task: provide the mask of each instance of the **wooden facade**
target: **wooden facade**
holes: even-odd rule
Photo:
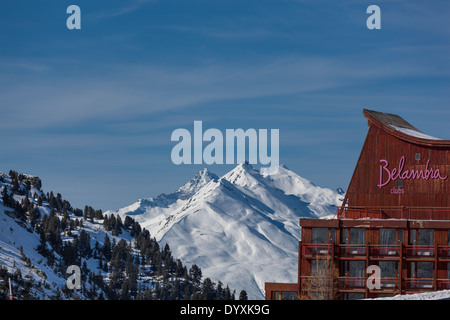
[[[325,222],[315,219],[300,219],[300,224],[302,228],[302,239],[299,243],[299,271],[298,288],[299,296],[303,298],[314,298],[315,293],[311,291],[309,283],[317,280],[314,274],[314,262],[332,257],[331,270],[330,274],[334,274],[336,279],[334,289],[330,286],[322,286],[322,290],[335,290],[335,298],[346,299],[376,298],[386,296],[450,289],[450,221],[396,219],[392,220],[380,219],[333,219]],[[372,290],[367,286],[367,281],[371,274],[367,272],[369,266],[376,266],[380,268],[380,287]],[[322,234],[328,234],[328,238],[323,238],[318,242],[313,233],[322,230]],[[383,242],[383,232],[392,234],[387,240]],[[353,239],[354,233],[358,236]]]
[[[297,299],[351,299],[370,298],[445,289],[450,289],[450,187],[448,174],[450,170],[450,141],[438,139],[427,135],[396,115],[367,110],[363,110],[363,115],[367,118],[369,129],[342,205],[338,210],[334,219],[299,219],[302,232],[299,248]],[[266,300],[282,296],[271,295],[273,287],[279,292],[292,290],[292,284],[272,284],[267,284]],[[373,288],[368,282],[373,272],[377,271],[377,287]]]
[[[450,186],[447,175],[450,171],[450,140],[424,139],[428,136],[418,130],[398,116],[367,110],[362,112],[368,120],[369,130],[348,188],[343,205],[350,207],[399,207],[446,208],[450,207]],[[389,179],[389,171],[397,175],[397,179]],[[420,178],[409,177],[412,171],[418,175],[423,174]],[[399,172],[399,165],[402,158],[404,159],[402,172]],[[438,171],[441,178],[433,178],[432,175]]]

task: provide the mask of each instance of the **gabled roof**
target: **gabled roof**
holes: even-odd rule
[[[363,112],[364,116],[368,119],[369,125],[373,124],[383,129],[397,138],[413,143],[422,145],[433,146],[450,147],[450,140],[443,140],[426,134],[413,126],[401,117],[397,115],[364,109]]]

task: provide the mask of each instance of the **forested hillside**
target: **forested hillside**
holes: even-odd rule
[[[7,174],[0,173],[0,298],[5,299],[9,298],[9,280],[11,280],[14,299],[203,299],[235,299],[235,293],[220,281],[214,282],[207,278],[203,279],[201,269],[196,265],[187,266],[173,256],[168,243],[162,248],[147,230],[132,218],[128,216],[122,221],[121,217],[113,215],[105,215],[101,210],[86,206],[82,209],[75,208],[58,193],[44,192],[40,178],[11,171]],[[67,268],[72,265],[79,266],[81,271],[81,289],[69,289],[66,282],[68,277]],[[246,294],[244,290],[240,293],[240,298],[245,298]]]

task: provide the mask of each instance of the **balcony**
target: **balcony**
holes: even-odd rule
[[[420,220],[450,220],[450,208],[446,207],[428,207],[424,208],[420,207],[352,207],[344,206],[342,207],[338,207],[336,214],[338,219],[397,219]]]
[[[301,277],[301,285],[304,290],[312,290],[316,291],[323,290],[329,290],[333,284],[332,280],[329,278],[307,276],[309,277]],[[365,289],[367,279],[364,277],[339,277],[334,281],[336,288],[343,290],[350,290]],[[398,278],[382,278],[380,281],[380,290],[389,291],[395,291],[399,290],[399,286],[400,282]],[[427,286],[428,282],[422,284]]]
[[[358,289],[365,289],[366,285],[366,278],[364,277],[339,277],[339,282],[340,288],[341,290]]]
[[[338,245],[338,250],[340,257],[351,257],[362,256],[366,256],[366,252],[367,246],[365,245]]]
[[[404,249],[404,253],[406,257],[411,258],[434,258],[435,253],[435,249],[434,246],[405,246]]]
[[[383,292],[389,294],[411,293],[435,290],[450,290],[450,279],[432,278],[436,274],[443,278],[450,271],[446,269],[450,260],[450,246],[432,246],[406,245],[402,244],[396,245],[368,245],[326,244],[302,244],[302,259],[308,260],[317,259],[327,259],[333,256],[332,263],[337,274],[333,279],[308,275],[302,275],[299,280],[303,291],[324,291],[320,288],[329,288],[325,290],[337,290],[343,292],[367,292],[366,282],[370,275],[365,273],[367,266],[373,264],[385,268],[391,265],[385,263],[381,266],[382,261],[393,262],[393,272],[381,274],[380,289],[369,290]],[[407,272],[409,277],[402,278],[401,274],[406,275]]]
[[[396,245],[370,245],[369,248],[369,256],[374,258],[395,257],[399,257],[400,255],[400,246]]]
[[[398,278],[382,278],[380,282],[381,282],[381,290],[390,290],[395,291],[399,290],[399,286],[400,282]]]
[[[437,250],[438,254],[439,257],[444,259],[446,258],[450,259],[450,246],[438,246]]]
[[[327,256],[332,255],[333,245],[331,244],[310,244],[306,245],[302,245],[302,256],[307,257],[314,257]]]
[[[437,282],[437,290],[449,290],[450,288],[450,279],[438,279]]]
[[[333,254],[333,252],[341,258],[350,257],[366,256],[367,250],[369,250],[369,256],[374,258],[379,257],[399,257],[400,251],[400,246],[392,245],[368,245],[370,246],[362,245],[334,245],[334,249],[332,244],[302,244],[302,256],[309,258],[312,258],[324,256],[328,256]],[[443,251],[447,256],[448,253],[450,258],[450,249]]]
[[[421,291],[425,289],[433,290],[433,284],[434,280],[430,278],[429,279],[413,278],[411,279],[406,279],[405,282],[405,289],[408,290],[416,290]]]
[[[366,256],[368,249],[368,258],[373,259],[399,258],[401,254],[404,258],[421,260],[424,259],[434,259],[436,252],[439,259],[446,261],[450,261],[450,246],[436,246],[402,245],[358,245],[336,244],[302,244],[301,255],[306,258],[324,257],[332,255],[338,256],[340,258],[346,258]]]

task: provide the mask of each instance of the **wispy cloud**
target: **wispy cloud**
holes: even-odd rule
[[[89,19],[93,21],[98,21],[113,18],[132,13],[140,9],[147,4],[155,2],[158,0],[134,0],[132,1],[126,1],[127,5],[125,6],[111,8],[111,7],[107,6],[107,9],[103,9],[103,10],[98,12],[89,14]]]
[[[257,61],[245,64],[218,63],[181,68],[144,64],[128,64],[108,66],[108,73],[104,74],[93,66],[88,75],[67,72],[50,77],[47,73],[43,78],[38,75],[23,76],[15,78],[7,74],[0,74],[0,82],[5,84],[0,90],[0,108],[2,112],[0,123],[3,128],[20,125],[28,127],[42,127],[67,121],[72,122],[90,118],[102,118],[110,119],[136,116],[168,111],[178,108],[185,108],[208,102],[214,105],[214,101],[254,98],[267,96],[293,94],[356,86],[382,80],[390,80],[403,77],[430,77],[449,76],[449,71],[433,65],[417,65],[414,59],[396,59],[388,61],[378,58],[369,56],[364,60],[357,61],[350,55],[346,57],[317,57],[298,56],[275,58],[271,61]],[[8,119],[18,119],[14,124]]]

